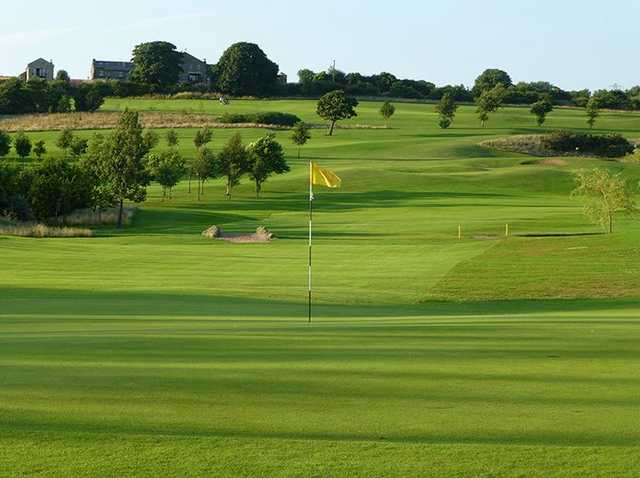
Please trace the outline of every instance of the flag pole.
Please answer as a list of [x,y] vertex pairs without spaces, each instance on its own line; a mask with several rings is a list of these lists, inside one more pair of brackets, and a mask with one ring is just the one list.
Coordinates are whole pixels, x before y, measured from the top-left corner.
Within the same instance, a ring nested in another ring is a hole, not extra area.
[[312,162],[309,160],[309,233],[308,256],[308,322],[312,323],[312,234],[313,212],[313,203],[314,199],[313,192],[313,183]]

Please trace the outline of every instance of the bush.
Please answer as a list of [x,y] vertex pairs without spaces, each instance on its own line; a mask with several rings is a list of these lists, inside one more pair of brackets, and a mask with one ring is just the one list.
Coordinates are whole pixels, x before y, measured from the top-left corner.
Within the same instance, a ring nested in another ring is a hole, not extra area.
[[618,134],[601,134],[578,133],[566,131],[558,131],[546,136],[542,140],[543,146],[549,150],[564,153],[572,153],[577,152],[580,154],[592,155],[610,158],[618,158],[634,152],[634,146],[625,138]]
[[279,112],[263,112],[265,113],[243,114],[224,113],[218,120],[222,123],[236,124],[241,123],[251,123],[282,126],[293,126],[301,121],[300,118],[292,114]]

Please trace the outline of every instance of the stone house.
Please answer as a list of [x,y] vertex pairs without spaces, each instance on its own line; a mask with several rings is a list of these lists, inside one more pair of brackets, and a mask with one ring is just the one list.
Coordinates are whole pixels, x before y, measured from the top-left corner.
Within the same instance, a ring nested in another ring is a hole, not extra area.
[[182,58],[181,66],[183,70],[179,78],[179,83],[203,86],[209,86],[210,82],[209,67],[206,60],[201,60],[186,52],[181,52]]
[[118,80],[125,81],[129,79],[134,66],[133,62],[115,61],[106,61],[93,59],[91,67],[90,78],[92,80]]
[[25,75],[27,81],[34,78],[38,78],[51,81],[54,79],[54,65],[52,61],[47,61],[42,58],[40,58],[28,64],[26,70]]

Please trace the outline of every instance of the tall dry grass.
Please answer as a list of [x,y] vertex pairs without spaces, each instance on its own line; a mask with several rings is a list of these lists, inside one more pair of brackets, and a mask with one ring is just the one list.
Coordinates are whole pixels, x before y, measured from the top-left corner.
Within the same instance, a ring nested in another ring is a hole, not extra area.
[[61,237],[93,237],[93,232],[89,229],[84,228],[62,227],[54,227],[41,224],[21,224],[23,225],[5,226],[0,226],[0,235],[40,238]]
[[[78,210],[66,216],[62,219],[62,223],[68,226],[90,226],[113,225],[117,224],[118,214],[118,208],[109,208],[100,210],[86,209]],[[138,208],[124,208],[123,213],[123,222],[126,226],[130,224]]]

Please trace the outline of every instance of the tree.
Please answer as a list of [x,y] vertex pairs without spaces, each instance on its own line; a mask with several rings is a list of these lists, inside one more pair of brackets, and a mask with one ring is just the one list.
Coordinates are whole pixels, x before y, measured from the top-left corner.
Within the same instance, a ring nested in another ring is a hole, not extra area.
[[531,109],[531,113],[536,116],[537,125],[540,127],[545,123],[547,114],[553,111],[553,106],[551,102],[547,99],[543,99],[536,102],[532,105]]
[[483,127],[484,127],[489,118],[489,114],[495,112],[502,106],[502,102],[506,91],[504,87],[499,84],[492,89],[484,91],[476,100],[478,116]]
[[70,82],[70,78],[68,73],[64,70],[59,70],[56,75],[55,79],[58,81],[62,81],[66,83],[68,83]]
[[384,119],[388,127],[388,122],[389,120],[394,114],[396,110],[395,106],[390,102],[389,101],[385,101],[381,107],[380,109],[380,113]]
[[178,135],[174,129],[171,129],[166,132],[166,137],[167,145],[171,148],[177,147],[179,143],[179,139]]
[[82,138],[74,137],[71,142],[70,147],[69,145],[69,150],[73,158],[77,159],[86,153],[88,148],[88,140]]
[[14,147],[18,156],[24,160],[25,158],[29,156],[32,150],[32,143],[30,139],[23,132],[19,132],[15,137],[14,142]]
[[591,97],[588,102],[586,107],[587,121],[588,124],[591,129],[593,128],[596,121],[600,114],[599,112],[600,104],[598,99],[594,97]]
[[257,44],[241,42],[232,45],[223,53],[216,67],[218,78],[217,86],[221,92],[234,95],[254,95],[261,96],[271,92],[277,87],[277,77],[279,70],[279,66],[270,60]]
[[194,144],[197,150],[211,142],[213,137],[213,131],[208,127],[204,127],[196,132],[194,139]]
[[73,103],[71,97],[66,95],[62,95],[58,101],[55,107],[55,112],[60,113],[68,113],[73,111]]
[[193,173],[198,179],[198,184],[197,199],[200,200],[202,194],[204,194],[204,184],[206,180],[212,177],[215,177],[215,163],[216,159],[215,156],[211,150],[205,147],[201,147],[196,152],[196,156],[191,166]]
[[163,187],[163,199],[167,197],[172,198],[172,190],[174,186],[178,184],[180,180],[185,174],[185,162],[177,150],[173,149],[160,153],[155,153],[149,154],[147,161],[147,166],[153,180],[157,181]]
[[595,169],[590,171],[584,170],[575,173],[576,187],[572,194],[586,197],[587,201],[585,205],[585,215],[594,222],[601,225],[607,229],[609,233],[613,233],[615,215],[619,210],[630,214],[638,212],[634,200],[634,194],[627,182],[620,174],[613,174],[603,169]]
[[41,159],[43,155],[45,155],[47,151],[45,145],[45,141],[43,140],[38,140],[34,145],[33,151],[39,161]]
[[0,158],[5,157],[10,152],[12,144],[12,139],[10,135],[5,132],[1,130],[0,131]]
[[486,69],[475,81],[473,91],[474,97],[479,97],[482,93],[493,89],[499,85],[503,86],[505,89],[511,87],[513,84],[511,79],[507,72],[499,69]]
[[283,174],[290,171],[290,169],[286,162],[283,147],[275,140],[275,134],[270,133],[254,142],[249,145],[247,149],[249,154],[249,167],[248,174],[255,184],[256,194],[256,198],[259,199],[263,184],[272,174]]
[[182,55],[176,50],[176,46],[169,42],[157,41],[155,42],[143,43],[136,46],[133,52],[133,58],[134,68],[131,75],[132,81],[147,84],[152,86],[159,91],[166,91],[172,86],[176,85],[182,72]]
[[357,116],[355,109],[358,105],[358,101],[352,97],[348,97],[343,90],[336,90],[326,94],[320,98],[317,107],[317,114],[322,118],[330,122],[329,136],[332,136],[337,121],[351,118]]
[[98,187],[102,190],[102,197],[111,197],[118,205],[119,209],[117,227],[122,228],[123,221],[124,200],[142,202],[146,196],[146,187],[149,183],[150,178],[145,165],[145,157],[149,152],[148,146],[144,141],[143,132],[138,113],[125,110],[120,119],[113,133],[92,149],[92,153],[98,153],[96,160],[99,183]]
[[91,205],[92,191],[93,185],[88,175],[77,164],[68,162],[60,158],[48,158],[36,167],[31,178],[28,194],[29,203],[33,212],[37,219],[45,221],[62,217],[78,209],[87,207]]
[[311,137],[310,129],[306,123],[302,122],[297,122],[294,126],[292,130],[292,134],[291,138],[294,143],[298,146],[298,160],[300,160],[301,147],[304,146]]
[[439,116],[439,126],[443,129],[447,129],[452,123],[456,113],[458,107],[451,93],[447,91],[442,97],[439,103],[435,109]]
[[65,155],[66,155],[73,142],[74,138],[74,134],[72,130],[68,129],[64,129],[60,134],[56,142],[57,146],[64,151]]
[[143,134],[143,140],[145,144],[145,147],[150,151],[157,146],[159,142],[159,138],[158,134],[154,131],[152,130],[146,130]]
[[224,177],[226,180],[226,188],[225,195],[228,200],[231,196],[233,187],[238,185],[242,176],[247,172],[249,166],[248,161],[248,155],[246,150],[242,143],[241,136],[237,133],[231,137],[215,160],[214,172],[217,177]]

